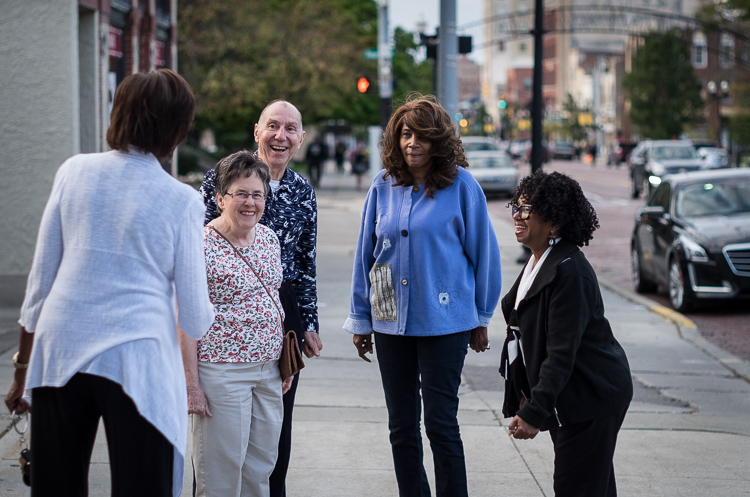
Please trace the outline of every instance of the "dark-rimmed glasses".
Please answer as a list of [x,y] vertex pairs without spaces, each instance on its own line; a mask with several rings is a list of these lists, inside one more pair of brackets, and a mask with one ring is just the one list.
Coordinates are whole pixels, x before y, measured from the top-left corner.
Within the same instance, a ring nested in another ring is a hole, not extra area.
[[514,204],[510,205],[512,213],[512,217],[515,217],[517,213],[520,213],[518,217],[522,220],[526,220],[529,216],[532,211],[532,206],[529,204],[525,204],[521,206]]
[[243,191],[239,191],[241,192],[226,193],[226,195],[230,196],[236,201],[246,201],[248,198],[252,198],[254,202],[261,202],[265,200],[266,196],[261,193],[255,192],[251,194]]

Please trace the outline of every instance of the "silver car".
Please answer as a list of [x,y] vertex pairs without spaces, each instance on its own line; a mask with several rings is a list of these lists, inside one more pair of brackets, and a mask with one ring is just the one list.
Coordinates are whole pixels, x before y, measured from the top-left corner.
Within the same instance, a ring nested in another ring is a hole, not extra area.
[[506,152],[500,151],[476,151],[466,153],[466,157],[469,164],[468,170],[474,177],[482,188],[486,195],[493,194],[505,194],[510,195],[514,192],[518,185],[520,177],[518,169],[514,164]]
[[703,164],[702,169],[711,169],[726,168],[730,167],[729,155],[727,151],[721,148],[708,147],[704,147],[697,150],[697,153]]

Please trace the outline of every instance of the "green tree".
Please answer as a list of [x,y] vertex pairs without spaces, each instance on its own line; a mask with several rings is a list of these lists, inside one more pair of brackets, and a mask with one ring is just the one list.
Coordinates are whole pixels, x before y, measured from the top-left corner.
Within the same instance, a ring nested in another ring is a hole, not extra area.
[[415,34],[397,27],[394,32],[394,53],[392,63],[394,82],[393,100],[395,105],[402,103],[410,92],[415,92],[425,95],[434,93],[432,80],[433,74],[432,62],[426,59],[419,60],[418,52],[419,46],[415,39]]
[[561,133],[564,137],[574,141],[578,141],[586,139],[588,127],[583,126],[580,122],[580,116],[582,112],[586,112],[589,110],[580,108],[572,95],[568,94],[564,103],[563,104],[563,109],[565,116],[561,122]]
[[[220,144],[247,145],[252,144],[252,128],[263,107],[272,99],[285,99],[294,103],[302,112],[307,124],[335,118],[361,124],[376,124],[378,120],[377,72],[376,62],[364,60],[363,51],[376,46],[377,30],[377,4],[369,0],[180,0],[179,5],[179,50],[180,70],[193,87],[198,103],[197,128],[213,128]],[[355,81],[362,75],[367,75],[374,83],[368,95],[358,94]]]
[[682,133],[684,124],[694,119],[702,108],[704,103],[700,94],[701,83],[694,73],[690,62],[689,49],[683,38],[674,33],[655,33],[644,35],[644,41],[632,58],[630,72],[625,75],[623,85],[630,100],[630,120],[637,126],[644,137],[655,139],[667,139],[678,136]]

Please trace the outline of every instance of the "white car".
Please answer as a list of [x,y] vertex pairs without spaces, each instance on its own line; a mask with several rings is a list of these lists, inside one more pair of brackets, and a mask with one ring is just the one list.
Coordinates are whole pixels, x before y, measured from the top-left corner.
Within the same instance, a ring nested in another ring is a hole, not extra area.
[[486,195],[491,194],[501,194],[512,195],[518,185],[520,178],[520,174],[516,165],[515,166],[507,153],[502,151],[476,151],[466,153],[466,158],[469,164],[468,170],[474,177],[482,188]]
[[708,147],[704,147],[697,150],[697,153],[703,164],[701,169],[711,169],[726,168],[730,167],[729,155],[727,151],[721,148]]

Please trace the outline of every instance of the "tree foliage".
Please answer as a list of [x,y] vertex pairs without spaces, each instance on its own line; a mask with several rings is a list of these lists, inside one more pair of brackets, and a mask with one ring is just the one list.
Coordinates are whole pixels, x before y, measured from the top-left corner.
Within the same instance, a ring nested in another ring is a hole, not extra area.
[[393,101],[395,106],[403,103],[410,92],[415,92],[425,95],[434,93],[432,78],[433,78],[433,69],[431,61],[419,57],[419,45],[415,42],[415,34],[397,27],[394,32],[394,53],[392,62],[394,81]]
[[632,58],[631,72],[625,75],[623,85],[630,100],[630,120],[637,126],[644,137],[655,139],[668,139],[678,136],[682,133],[684,124],[694,119],[702,108],[704,103],[700,94],[701,84],[695,75],[690,61],[689,48],[683,39],[675,33],[651,33],[644,36],[644,41]]
[[357,93],[356,80],[364,74],[376,82],[376,62],[364,60],[363,51],[377,46],[377,5],[371,0],[192,0],[179,0],[179,51],[180,71],[192,85],[198,102],[197,127],[211,127],[219,134],[239,134],[252,142],[252,128],[264,106],[273,99],[288,99],[300,109],[307,124],[329,119],[346,119],[352,123],[375,124],[378,120],[378,102],[377,91],[364,95]]
[[568,94],[564,103],[563,104],[563,110],[566,116],[561,123],[561,133],[564,137],[574,141],[579,141],[585,139],[590,128],[581,124],[580,117],[583,112],[587,112],[587,109],[580,108],[572,95]]

